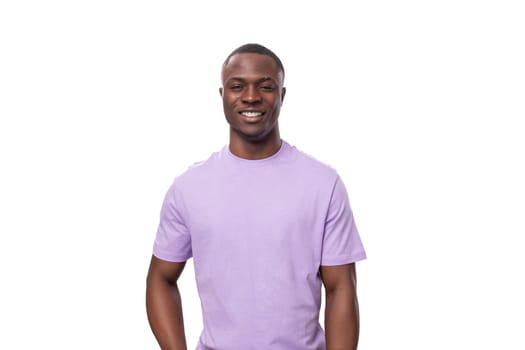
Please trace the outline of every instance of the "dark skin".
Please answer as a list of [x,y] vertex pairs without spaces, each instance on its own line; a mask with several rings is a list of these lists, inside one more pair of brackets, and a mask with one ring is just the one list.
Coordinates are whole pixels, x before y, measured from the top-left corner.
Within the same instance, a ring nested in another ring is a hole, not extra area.
[[146,299],[146,303],[148,319],[153,332],[162,350],[187,350],[183,319],[182,304],[177,282],[185,266],[185,262],[170,262],[162,260],[152,256],[149,270],[147,278]]
[[[219,90],[223,103],[224,113],[227,121],[230,126],[230,151],[239,157],[252,160],[266,158],[277,152],[281,145],[278,121],[280,110],[286,91],[283,85],[283,74],[274,60],[269,56],[253,53],[243,53],[232,56],[228,63],[222,70],[222,80],[223,86]],[[255,116],[249,116],[251,112]]]
[[320,273],[325,289],[325,333],[327,350],[353,350],[357,349],[359,336],[359,308],[356,290],[356,278],[355,263],[336,266],[320,266]]
[[[276,153],[281,145],[278,121],[280,110],[286,91],[283,85],[283,74],[274,60],[269,56],[253,53],[243,53],[232,56],[222,71],[222,86],[219,91],[223,101],[224,113],[230,128],[230,149],[233,154],[241,158],[253,160],[266,158]],[[161,260],[153,256],[151,261],[147,279],[146,304],[149,322],[155,336],[162,350],[187,350],[183,323],[182,304],[177,284],[178,279],[184,268],[186,262],[170,262]],[[357,350],[359,331],[359,311],[356,290],[356,282],[355,263],[337,266],[320,266],[320,274],[326,292],[325,327],[327,350]]]

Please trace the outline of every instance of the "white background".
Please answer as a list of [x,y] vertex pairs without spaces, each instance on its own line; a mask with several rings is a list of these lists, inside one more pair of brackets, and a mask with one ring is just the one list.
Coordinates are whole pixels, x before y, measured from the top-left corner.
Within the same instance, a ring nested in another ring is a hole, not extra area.
[[[243,43],[258,42],[277,52],[285,66],[288,92],[281,114],[281,134],[284,139],[339,170],[345,182],[369,259],[357,265],[362,326],[360,349],[525,349],[524,263],[525,201],[524,177],[525,14],[519,1],[362,1],[358,2],[310,1],[193,1],[1,1],[0,11],[0,349],[157,349],[146,319],[144,303],[145,279],[162,199],[173,177],[227,143],[227,129],[218,92],[220,65],[229,52]],[[195,346],[200,329],[200,312],[190,262],[181,281],[189,349]]]

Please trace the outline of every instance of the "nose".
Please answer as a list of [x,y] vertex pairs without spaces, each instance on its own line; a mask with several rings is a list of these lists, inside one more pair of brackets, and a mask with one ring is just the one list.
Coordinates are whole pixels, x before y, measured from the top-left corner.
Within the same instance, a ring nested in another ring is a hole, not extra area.
[[243,93],[241,97],[244,103],[253,104],[257,103],[261,101],[261,97],[257,88],[254,86],[249,85],[245,88]]

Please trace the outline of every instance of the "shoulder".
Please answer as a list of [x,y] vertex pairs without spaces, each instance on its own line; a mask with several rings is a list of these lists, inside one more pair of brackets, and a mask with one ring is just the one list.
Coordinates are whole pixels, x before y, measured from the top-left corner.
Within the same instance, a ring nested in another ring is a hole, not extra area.
[[220,167],[218,163],[220,163],[221,155],[222,151],[218,151],[211,154],[207,159],[195,162],[189,166],[188,166],[186,170],[179,174],[175,177],[172,186],[181,189],[197,185],[208,178],[208,179],[212,176],[214,171]]
[[308,174],[326,179],[332,179],[334,182],[338,176],[337,170],[332,166],[315,157],[310,154],[303,151],[294,146],[290,145],[289,146],[291,150],[294,154],[295,163],[297,167],[304,175],[308,175]]

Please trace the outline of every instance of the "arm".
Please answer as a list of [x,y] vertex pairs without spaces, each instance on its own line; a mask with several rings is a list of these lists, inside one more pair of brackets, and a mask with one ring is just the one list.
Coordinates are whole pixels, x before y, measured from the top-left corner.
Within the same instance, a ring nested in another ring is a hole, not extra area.
[[326,293],[325,318],[325,329],[327,350],[357,350],[359,334],[359,310],[356,289],[356,282],[355,263],[337,266],[321,266],[320,271]]
[[152,256],[149,270],[147,278],[146,303],[148,318],[151,328],[162,350],[187,350],[184,328],[181,299],[177,284],[177,281],[185,266],[185,262],[170,262],[162,260]]

